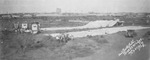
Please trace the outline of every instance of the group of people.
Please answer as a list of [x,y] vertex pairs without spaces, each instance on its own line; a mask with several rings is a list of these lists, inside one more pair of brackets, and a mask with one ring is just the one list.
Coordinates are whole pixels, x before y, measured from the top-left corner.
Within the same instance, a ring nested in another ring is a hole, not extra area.
[[56,37],[56,39],[60,42],[67,42],[71,40],[73,40],[73,36],[68,34],[62,34]]

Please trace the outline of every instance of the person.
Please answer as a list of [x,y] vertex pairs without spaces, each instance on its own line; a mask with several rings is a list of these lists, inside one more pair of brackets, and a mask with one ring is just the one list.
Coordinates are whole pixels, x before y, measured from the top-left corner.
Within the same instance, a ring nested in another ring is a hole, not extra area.
[[15,32],[18,32],[19,26],[19,22],[15,23],[14,24],[14,28]]

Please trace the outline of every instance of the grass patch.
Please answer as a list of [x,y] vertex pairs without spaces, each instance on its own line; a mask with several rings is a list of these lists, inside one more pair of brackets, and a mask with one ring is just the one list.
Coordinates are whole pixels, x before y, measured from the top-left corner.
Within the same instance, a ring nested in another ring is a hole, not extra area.
[[99,35],[101,36],[97,35],[99,36],[94,36],[88,35],[87,37],[93,40],[98,43],[103,44],[105,43],[109,43],[106,39],[104,35]]

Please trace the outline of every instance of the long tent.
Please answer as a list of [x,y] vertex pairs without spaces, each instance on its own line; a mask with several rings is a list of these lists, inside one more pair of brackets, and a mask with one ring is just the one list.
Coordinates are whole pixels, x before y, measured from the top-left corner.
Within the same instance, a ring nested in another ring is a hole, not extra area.
[[115,25],[119,22],[123,22],[122,21],[116,20],[98,20],[96,21],[92,21],[87,24],[83,26],[73,27],[61,27],[57,28],[59,27],[49,28],[41,28],[41,30],[65,30],[78,29],[82,29],[89,28],[93,28],[106,27],[111,27]]

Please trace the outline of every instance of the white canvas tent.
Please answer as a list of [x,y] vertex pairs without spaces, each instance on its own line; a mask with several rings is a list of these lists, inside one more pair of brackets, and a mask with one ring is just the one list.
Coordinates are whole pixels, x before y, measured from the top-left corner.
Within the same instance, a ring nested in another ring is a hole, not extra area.
[[105,27],[111,27],[115,25],[119,22],[122,22],[123,24],[123,21],[119,21],[119,19],[115,19],[117,20],[99,20],[90,22],[84,26],[82,27],[87,28],[92,28]]
[[92,21],[87,24],[83,26],[73,27],[61,27],[57,28],[59,27],[49,28],[40,28],[43,30],[65,30],[78,29],[82,29],[89,28],[93,28],[106,27],[110,27],[115,26],[118,22],[122,22],[123,24],[123,21],[119,21],[118,19],[114,20],[102,20]]

